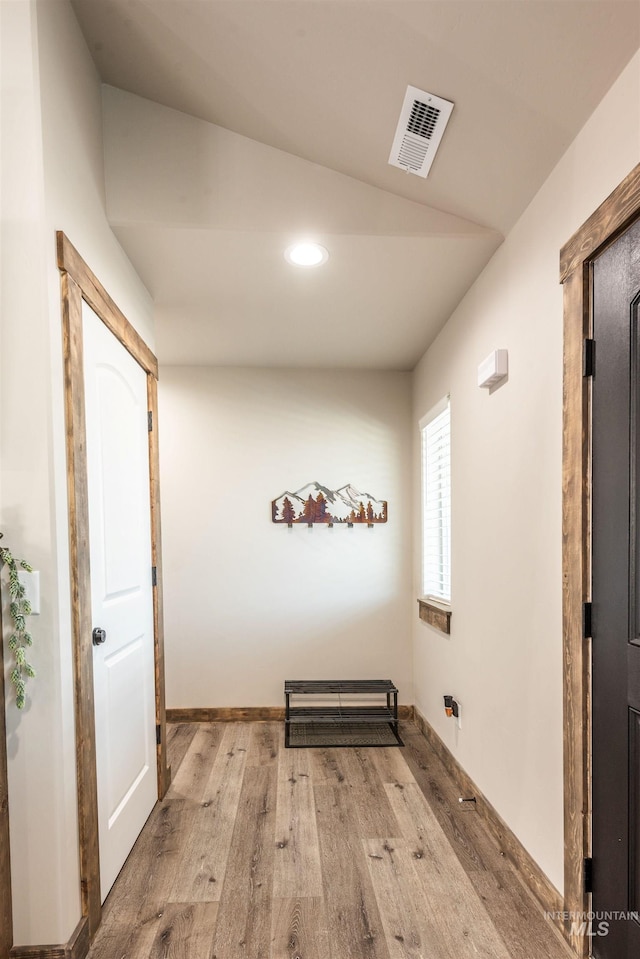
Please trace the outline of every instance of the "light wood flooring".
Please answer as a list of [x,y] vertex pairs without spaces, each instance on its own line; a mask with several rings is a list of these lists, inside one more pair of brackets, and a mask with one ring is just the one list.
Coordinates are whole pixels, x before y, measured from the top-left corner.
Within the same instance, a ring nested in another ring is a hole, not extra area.
[[102,923],[90,952],[90,959],[566,959],[571,953],[504,857],[473,808],[460,806],[454,783],[414,724],[403,724],[404,748],[284,749],[282,723],[228,723],[169,726],[169,755],[174,779],[164,802],[157,804],[105,904]]

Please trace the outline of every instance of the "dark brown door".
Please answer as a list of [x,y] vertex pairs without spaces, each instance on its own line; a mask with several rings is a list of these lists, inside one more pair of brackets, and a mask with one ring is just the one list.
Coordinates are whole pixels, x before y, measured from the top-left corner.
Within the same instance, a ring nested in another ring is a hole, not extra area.
[[613,243],[593,264],[593,290],[595,366],[593,385],[593,906],[595,915],[585,933],[591,937],[594,956],[604,959],[638,959],[640,955],[640,923],[627,915],[640,910],[640,386],[640,221]]

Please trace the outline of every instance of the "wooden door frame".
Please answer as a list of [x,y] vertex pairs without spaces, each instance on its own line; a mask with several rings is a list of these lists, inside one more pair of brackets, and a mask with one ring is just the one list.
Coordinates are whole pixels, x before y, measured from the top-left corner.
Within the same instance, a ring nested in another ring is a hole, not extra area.
[[100,923],[102,910],[100,884],[93,669],[88,495],[83,355],[82,300],[86,302],[147,374],[147,399],[153,427],[149,432],[152,562],[157,572],[153,595],[156,723],[159,728],[157,754],[158,797],[163,799],[170,781],[170,770],[167,766],[162,585],[162,569],[157,412],[157,389],[158,363],[154,355],[125,317],[65,235],[57,232],[57,264],[61,273],[68,489],[76,739],[76,756],[82,912],[87,919],[90,938],[94,935]]
[[[563,247],[560,256],[560,281],[563,285],[564,324],[563,423],[563,670],[564,716],[564,898],[566,913],[581,914],[589,910],[588,896],[584,891],[584,859],[591,856],[591,639],[584,639],[583,604],[591,601],[591,497],[592,487],[591,464],[592,435],[591,430],[592,394],[591,379],[583,375],[584,339],[592,337],[592,271],[594,259],[640,216],[640,167],[639,163]],[[569,918],[566,922],[566,933],[577,955],[586,956],[589,950],[588,938],[572,932]]]

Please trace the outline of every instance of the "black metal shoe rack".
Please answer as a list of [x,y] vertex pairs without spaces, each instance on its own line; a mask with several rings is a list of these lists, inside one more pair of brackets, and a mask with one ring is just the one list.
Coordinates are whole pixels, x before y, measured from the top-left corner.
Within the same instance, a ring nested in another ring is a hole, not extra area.
[[[291,727],[295,724],[306,723],[333,725],[360,724],[388,724],[399,744],[403,745],[398,732],[398,690],[391,680],[320,680],[302,681],[287,680],[284,685],[285,701],[285,747],[291,747],[290,737]],[[302,705],[298,703],[292,704],[290,698],[304,695],[323,696],[337,696],[336,704],[328,705]],[[363,695],[371,695],[373,701],[355,705],[343,705],[340,699]]]

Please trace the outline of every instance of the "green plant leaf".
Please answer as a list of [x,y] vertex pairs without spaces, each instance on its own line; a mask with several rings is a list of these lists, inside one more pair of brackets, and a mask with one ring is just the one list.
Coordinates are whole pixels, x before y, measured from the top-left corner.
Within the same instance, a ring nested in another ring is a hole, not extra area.
[[32,567],[25,560],[16,561],[8,547],[1,547],[0,552],[0,564],[4,564],[8,570],[8,590],[10,599],[9,610],[13,624],[14,631],[9,638],[8,645],[14,654],[15,665],[10,674],[10,680],[16,690],[16,706],[20,709],[24,708],[26,700],[25,692],[26,686],[26,677],[35,678],[36,672],[26,659],[25,647],[32,646],[32,635],[26,631],[26,618],[32,614],[32,605],[26,597],[26,588],[20,581],[18,573],[18,566],[28,572],[33,572]]

